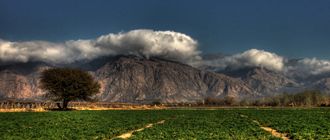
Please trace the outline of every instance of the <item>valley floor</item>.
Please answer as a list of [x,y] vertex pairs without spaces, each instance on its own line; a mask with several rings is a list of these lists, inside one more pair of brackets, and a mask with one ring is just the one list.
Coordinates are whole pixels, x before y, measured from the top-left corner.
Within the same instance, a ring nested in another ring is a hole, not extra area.
[[115,110],[93,111],[60,111],[38,112],[22,112],[0,113],[0,139],[83,139],[179,139],[260,139],[330,139],[330,108],[324,108],[302,109],[295,108],[261,109],[254,108],[244,109],[240,108],[232,109],[228,108],[226,109],[220,109],[206,110],[202,109],[188,110],[184,109],[174,110]]

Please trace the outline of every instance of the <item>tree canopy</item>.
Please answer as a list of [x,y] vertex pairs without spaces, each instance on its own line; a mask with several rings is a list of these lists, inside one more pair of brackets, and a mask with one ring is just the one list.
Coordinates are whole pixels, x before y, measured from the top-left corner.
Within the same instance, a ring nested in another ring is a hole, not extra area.
[[98,93],[99,93],[100,85],[89,73],[78,69],[62,68],[51,68],[53,69],[48,69],[42,72],[40,81],[41,83],[41,89],[45,90],[46,92],[45,97],[55,101],[59,101],[63,102],[61,107],[59,103],[58,106],[61,109],[67,109],[68,104],[70,101],[77,100],[82,100],[89,101],[93,100],[93,96]]

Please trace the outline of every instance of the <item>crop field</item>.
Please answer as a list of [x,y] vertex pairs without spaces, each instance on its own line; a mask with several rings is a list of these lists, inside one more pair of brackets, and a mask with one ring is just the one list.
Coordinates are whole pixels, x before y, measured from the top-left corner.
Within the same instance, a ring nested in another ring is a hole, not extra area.
[[0,113],[0,139],[71,139],[119,139],[123,138],[132,139],[236,139],[330,139],[330,109],[324,108],[317,108],[313,109],[228,109],[206,110],[125,110],[91,111],[61,111],[39,112],[26,112]]

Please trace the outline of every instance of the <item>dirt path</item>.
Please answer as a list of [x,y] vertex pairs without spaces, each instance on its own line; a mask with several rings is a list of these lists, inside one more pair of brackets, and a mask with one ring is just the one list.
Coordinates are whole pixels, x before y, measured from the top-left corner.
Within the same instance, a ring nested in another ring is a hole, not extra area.
[[112,139],[118,138],[125,139],[127,139],[133,136],[133,133],[143,131],[145,129],[150,128],[157,124],[161,124],[165,123],[165,120],[161,120],[161,121],[154,123],[147,124],[147,125],[141,128],[131,131],[128,132],[120,135]]
[[284,140],[290,140],[287,136],[287,134],[278,132],[278,131],[269,127],[261,127],[262,129],[270,133],[274,136],[280,138],[282,138]]
[[[259,125],[260,128],[270,133],[275,137],[282,138],[280,139],[286,140],[290,140],[289,136],[288,138],[287,135],[288,134],[278,132],[278,131],[270,127],[266,127],[261,125],[259,121],[255,120],[251,120],[258,125]],[[244,115],[239,115],[244,118],[249,118],[248,116]]]

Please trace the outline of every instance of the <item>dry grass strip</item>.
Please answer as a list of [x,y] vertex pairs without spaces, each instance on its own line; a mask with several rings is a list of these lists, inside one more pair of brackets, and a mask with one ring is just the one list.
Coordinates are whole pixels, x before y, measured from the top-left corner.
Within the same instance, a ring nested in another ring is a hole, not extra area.
[[150,128],[157,124],[161,124],[165,123],[165,120],[161,120],[161,121],[154,123],[147,124],[147,125],[141,128],[131,131],[127,132],[116,137],[114,138],[128,139],[133,136],[133,133],[143,131],[145,129]]
[[[252,120],[252,122],[257,123],[255,124],[259,125],[260,128],[268,132],[274,136],[275,137],[280,138],[284,140],[290,140],[290,138],[286,136],[288,136],[289,135],[285,133],[281,133],[274,129],[270,127],[262,126],[259,121],[255,120]],[[248,119],[249,117],[245,115],[240,115],[241,117],[246,118]]]

